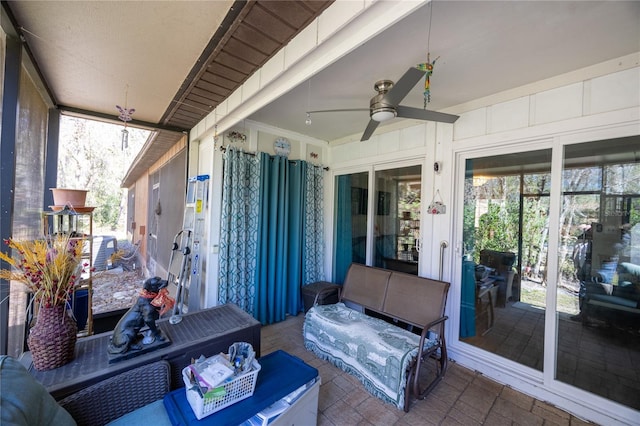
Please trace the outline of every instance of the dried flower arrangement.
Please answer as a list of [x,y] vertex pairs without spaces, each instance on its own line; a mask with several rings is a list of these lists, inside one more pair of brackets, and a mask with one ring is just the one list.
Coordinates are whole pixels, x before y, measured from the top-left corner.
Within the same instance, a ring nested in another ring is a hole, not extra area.
[[34,299],[37,304],[45,307],[62,306],[68,301],[76,283],[87,264],[82,263],[83,238],[75,238],[65,235],[56,235],[46,239],[30,241],[5,240],[5,242],[14,252],[13,257],[0,252],[0,258],[12,266],[12,270],[0,269],[0,279],[13,280],[23,283],[29,291],[33,293]]

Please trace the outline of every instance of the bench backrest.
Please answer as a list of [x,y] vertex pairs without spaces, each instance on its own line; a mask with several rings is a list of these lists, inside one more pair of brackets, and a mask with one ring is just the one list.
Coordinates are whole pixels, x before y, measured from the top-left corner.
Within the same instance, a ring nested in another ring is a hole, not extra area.
[[372,267],[354,263],[350,267],[346,276],[341,295],[341,299],[353,302],[375,311],[417,326],[421,327],[443,316],[445,308],[449,284],[445,282],[421,277],[414,275]]
[[386,293],[391,271],[377,268],[368,267],[362,264],[352,263],[347,273],[343,286],[341,297],[370,309],[377,311],[382,311],[384,304]]

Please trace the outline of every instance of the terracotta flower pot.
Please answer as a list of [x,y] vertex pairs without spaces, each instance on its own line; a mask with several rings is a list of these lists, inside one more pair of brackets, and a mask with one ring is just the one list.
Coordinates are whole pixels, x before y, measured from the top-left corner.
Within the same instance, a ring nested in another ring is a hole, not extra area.
[[78,208],[85,207],[86,197],[88,190],[71,189],[59,188],[49,188],[52,192],[55,206],[61,206],[70,205],[71,207]]

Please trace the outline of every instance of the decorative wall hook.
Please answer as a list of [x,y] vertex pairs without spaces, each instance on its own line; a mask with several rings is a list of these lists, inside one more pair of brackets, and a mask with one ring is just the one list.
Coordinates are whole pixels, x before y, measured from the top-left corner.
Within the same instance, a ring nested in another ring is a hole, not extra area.
[[230,141],[232,143],[244,143],[246,142],[247,136],[243,133],[236,131],[230,131],[227,135],[227,137]]

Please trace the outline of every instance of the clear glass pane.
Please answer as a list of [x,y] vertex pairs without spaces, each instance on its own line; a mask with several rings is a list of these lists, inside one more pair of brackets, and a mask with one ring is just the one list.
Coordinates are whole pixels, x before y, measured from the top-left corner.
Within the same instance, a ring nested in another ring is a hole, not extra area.
[[470,159],[466,162],[464,206],[464,250],[462,282],[460,339],[467,343],[541,371],[543,364],[544,319],[547,279],[546,275],[551,151],[541,150],[531,152]]
[[640,150],[640,137],[601,141],[569,146],[565,148],[563,163],[563,185],[559,256],[560,260],[557,313],[558,335],[556,378],[561,381],[636,409],[640,409],[640,295],[640,161],[637,154]]
[[335,232],[334,239],[335,243],[334,254],[334,279],[338,284],[343,282],[348,268],[351,263],[366,264],[366,245],[368,201],[368,172],[337,176],[335,182],[336,187]]
[[375,173],[376,191],[376,210],[374,218],[375,243],[374,250],[374,266],[400,271],[417,275],[420,244],[421,171],[421,165],[379,171]]

